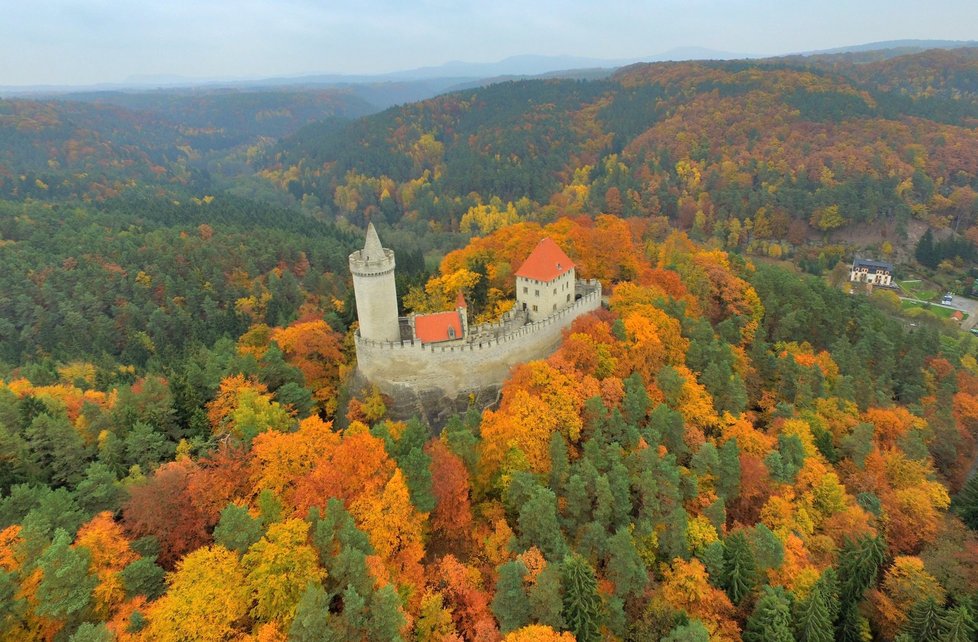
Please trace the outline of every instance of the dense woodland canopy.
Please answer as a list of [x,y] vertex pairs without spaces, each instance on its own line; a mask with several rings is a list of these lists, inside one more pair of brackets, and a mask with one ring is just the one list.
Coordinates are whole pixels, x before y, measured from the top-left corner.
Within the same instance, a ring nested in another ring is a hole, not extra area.
[[[20,131],[0,153],[0,512],[0,640],[349,640],[438,642],[644,640],[973,640],[978,632],[978,480],[970,476],[978,451],[978,341],[941,323],[909,323],[887,297],[846,295],[828,279],[798,273],[753,257],[784,246],[817,272],[842,255],[811,238],[861,220],[925,221],[932,232],[916,246],[920,265],[936,267],[974,251],[969,231],[974,221],[975,64],[973,52],[957,50],[856,65],[836,61],[672,64],[626,68],[607,81],[523,81],[457,93],[345,124],[331,119],[269,149],[228,124],[230,152],[197,159],[173,131],[119,121],[140,106],[0,100],[0,131]],[[493,319],[512,305],[513,271],[542,237],[551,237],[575,260],[580,277],[601,279],[609,296],[606,308],[577,319],[553,356],[515,368],[496,408],[455,417],[437,435],[417,420],[395,421],[377,391],[350,389],[355,313],[345,261],[369,217],[398,256],[398,289],[406,310],[441,309],[462,289],[476,318]],[[247,178],[209,174],[214,162],[245,163],[262,162]],[[60,154],[85,137],[102,141],[67,161]],[[157,109],[174,118],[189,102],[176,98]],[[65,127],[24,127],[44,113]]]

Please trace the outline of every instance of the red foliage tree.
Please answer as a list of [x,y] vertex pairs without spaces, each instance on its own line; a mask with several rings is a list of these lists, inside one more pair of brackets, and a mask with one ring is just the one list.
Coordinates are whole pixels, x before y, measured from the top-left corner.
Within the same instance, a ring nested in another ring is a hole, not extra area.
[[159,541],[160,547],[159,563],[166,568],[171,568],[184,554],[209,542],[210,536],[207,531],[208,519],[195,505],[190,488],[190,480],[199,467],[187,458],[160,466],[152,477],[130,489],[130,499],[123,508],[123,524],[130,537],[154,536]]

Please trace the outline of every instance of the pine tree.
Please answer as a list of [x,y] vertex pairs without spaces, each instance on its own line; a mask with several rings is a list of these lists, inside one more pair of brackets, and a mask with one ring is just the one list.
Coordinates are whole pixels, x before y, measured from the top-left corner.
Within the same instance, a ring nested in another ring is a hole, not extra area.
[[524,579],[529,572],[523,562],[517,560],[507,562],[501,565],[498,570],[498,579],[496,583],[496,592],[491,604],[491,608],[499,623],[500,631],[505,634],[526,625],[529,621],[530,611],[530,606],[524,584]]
[[935,250],[935,245],[932,231],[929,227],[921,237],[915,249],[915,257],[918,262],[929,267],[936,267],[938,263],[938,256]]
[[596,642],[600,640],[601,600],[597,590],[597,581],[593,570],[587,562],[577,554],[565,556],[562,571],[562,583],[564,592],[563,605],[563,614],[567,627],[575,636],[577,642]]
[[70,538],[66,532],[59,529],[55,534],[53,542],[43,554],[38,562],[43,574],[37,591],[38,604],[36,610],[38,614],[59,619],[68,619],[79,615],[89,606],[93,591],[99,581],[95,576],[89,575],[90,555],[86,548],[72,548]]
[[954,511],[961,517],[962,521],[972,529],[978,530],[978,475],[971,477],[954,499],[953,504]]
[[650,404],[650,400],[644,382],[640,373],[634,372],[623,381],[625,390],[625,394],[622,404],[624,414],[629,424],[637,426],[643,425],[646,419]]
[[812,588],[806,599],[796,602],[793,611],[794,630],[798,642],[832,642],[834,635],[832,618],[828,603],[831,598],[823,576]]
[[858,612],[857,608],[867,589],[874,585],[884,558],[885,546],[882,537],[873,538],[864,536],[856,540],[846,540],[839,555],[838,568],[840,607],[840,613],[837,625],[837,639],[846,642],[858,642],[861,638],[865,620]]
[[744,642],[795,642],[791,629],[790,598],[783,588],[777,587],[765,586],[751,616],[748,620],[743,636]]
[[310,583],[305,590],[297,605],[295,616],[289,631],[289,640],[296,642],[323,642],[328,639],[326,635],[329,625],[329,598],[322,586],[318,583]]
[[127,565],[120,573],[128,597],[143,595],[149,600],[154,600],[163,594],[165,590],[165,570],[155,563],[155,555],[138,559]]
[[558,495],[563,494],[563,490],[568,478],[570,466],[567,448],[566,440],[560,432],[554,432],[551,438],[549,446],[549,455],[551,466],[549,478],[549,487]]
[[910,611],[908,625],[908,631],[912,639],[916,642],[930,642],[942,639],[947,630],[945,626],[945,616],[943,607],[936,602],[932,597],[928,598],[917,603]]
[[214,541],[228,549],[234,550],[243,555],[251,545],[261,539],[263,532],[262,526],[259,520],[252,517],[246,508],[235,504],[228,504],[221,512],[219,521],[213,533]]
[[856,540],[846,540],[839,555],[838,568],[838,574],[840,578],[840,597],[842,604],[855,604],[861,601],[866,590],[875,584],[879,570],[883,562],[885,551],[885,546],[881,537],[871,538],[866,535]]
[[723,583],[724,587],[734,604],[740,604],[750,593],[753,589],[757,580],[757,567],[755,559],[747,540],[742,532],[735,532],[725,540]]
[[532,619],[537,622],[557,630],[565,628],[565,623],[562,612],[563,608],[561,580],[561,565],[556,563],[548,563],[538,575],[534,584],[529,590],[528,601]]
[[966,605],[962,604],[947,611],[943,621],[944,635],[941,639],[941,642],[970,642],[974,640],[976,632],[978,629],[969,608]]
[[639,595],[645,588],[648,582],[648,575],[647,570],[635,546],[628,528],[621,526],[608,541],[609,556],[606,567],[606,575],[615,585],[615,595],[621,598]]
[[556,509],[556,496],[550,489],[538,487],[520,511],[518,521],[522,544],[526,549],[536,545],[549,560],[561,559],[564,555],[566,550],[566,544],[560,530]]
[[367,639],[373,642],[400,642],[404,639],[400,632],[404,628],[406,621],[401,605],[401,600],[393,585],[388,583],[376,591],[371,598],[366,625]]
[[668,636],[662,639],[665,642],[710,642],[710,636],[709,631],[700,620],[692,620],[687,624],[678,626],[671,631]]
[[115,638],[104,623],[83,623],[69,639],[69,642],[113,642]]

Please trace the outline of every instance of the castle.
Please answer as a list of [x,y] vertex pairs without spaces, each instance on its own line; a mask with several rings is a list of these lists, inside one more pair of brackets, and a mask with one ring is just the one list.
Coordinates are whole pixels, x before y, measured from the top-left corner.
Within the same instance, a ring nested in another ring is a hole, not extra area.
[[369,224],[363,249],[352,253],[349,258],[360,328],[355,337],[359,375],[394,399],[394,415],[420,415],[436,426],[452,414],[466,410],[471,403],[485,407],[496,401],[499,389],[515,365],[549,355],[559,346],[563,331],[579,316],[596,309],[601,305],[601,284],[595,280],[577,280],[574,262],[549,238],[543,239],[516,272],[516,305],[496,323],[469,326],[465,299],[459,294],[453,311],[398,317],[394,251],[383,247],[373,225]]

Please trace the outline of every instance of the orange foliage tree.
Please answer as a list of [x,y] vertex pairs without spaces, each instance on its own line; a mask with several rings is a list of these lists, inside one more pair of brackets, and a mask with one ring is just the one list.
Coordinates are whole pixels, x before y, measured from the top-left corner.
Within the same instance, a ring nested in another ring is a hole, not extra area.
[[306,386],[312,391],[313,397],[325,411],[331,415],[336,411],[336,396],[339,379],[339,369],[343,362],[342,337],[337,333],[322,319],[310,321],[298,322],[288,327],[273,329],[271,340],[277,343],[290,364],[296,367],[302,372]]

